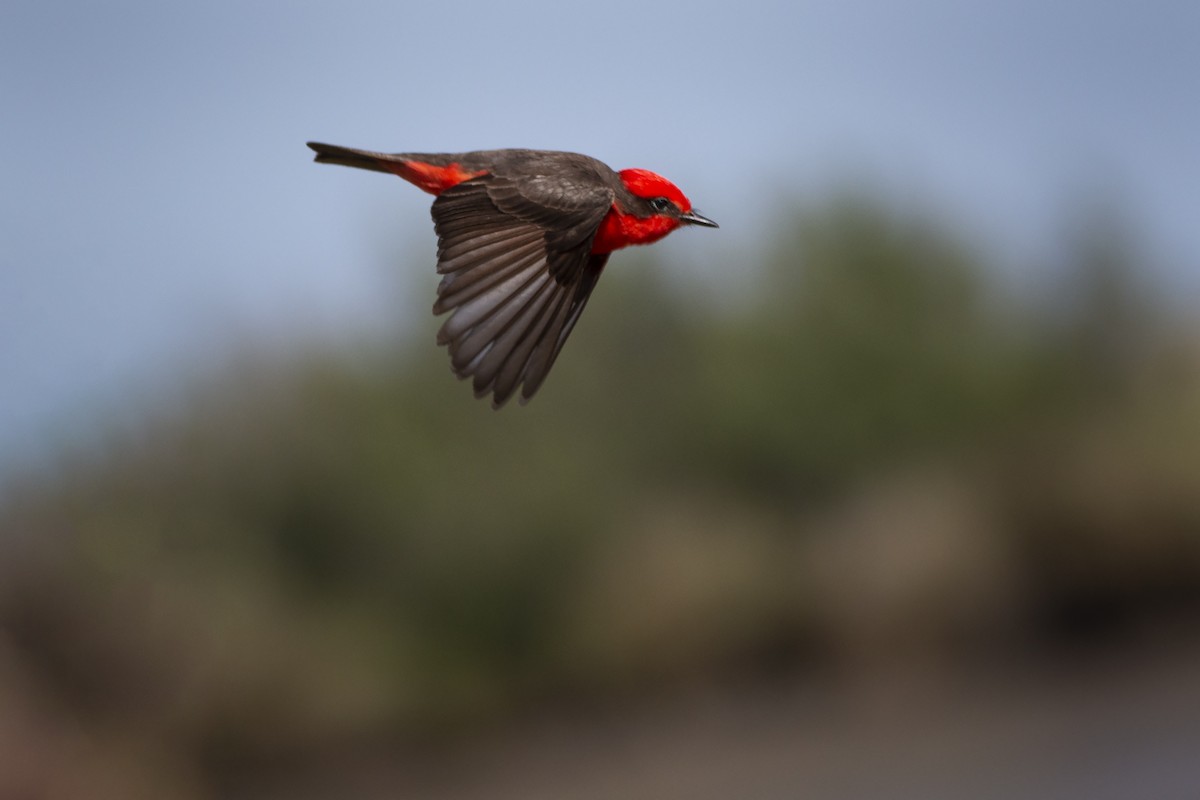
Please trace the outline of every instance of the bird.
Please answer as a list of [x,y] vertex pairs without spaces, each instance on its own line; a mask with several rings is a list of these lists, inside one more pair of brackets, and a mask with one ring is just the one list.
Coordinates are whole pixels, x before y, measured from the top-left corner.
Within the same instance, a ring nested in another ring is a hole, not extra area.
[[595,158],[571,152],[524,149],[505,149],[452,153],[382,153],[308,141],[317,161],[396,175],[435,196],[431,211],[438,243],[437,272],[442,275],[433,309],[434,315],[449,314],[437,333],[437,343],[448,347],[452,371],[461,379],[472,378],[475,397],[491,396],[492,407],[499,409],[520,389],[519,404],[527,403],[541,386],[585,306],[612,252],[627,246],[651,244],[684,225],[717,228],[717,223],[698,213],[680,189],[664,177],[643,168],[615,171]]

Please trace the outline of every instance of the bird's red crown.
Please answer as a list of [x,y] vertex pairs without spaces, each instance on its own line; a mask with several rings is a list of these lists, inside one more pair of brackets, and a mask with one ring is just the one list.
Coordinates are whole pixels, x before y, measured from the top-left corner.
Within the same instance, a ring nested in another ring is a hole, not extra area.
[[678,187],[665,178],[651,171],[643,169],[626,169],[619,172],[619,176],[627,188],[635,195],[644,199],[650,199],[658,197],[665,197],[675,203],[684,213],[691,210],[691,203]]

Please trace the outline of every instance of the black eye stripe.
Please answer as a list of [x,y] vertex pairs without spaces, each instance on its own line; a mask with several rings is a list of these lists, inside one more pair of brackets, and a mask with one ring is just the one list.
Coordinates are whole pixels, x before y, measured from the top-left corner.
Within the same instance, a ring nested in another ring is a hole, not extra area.
[[650,203],[653,208],[658,211],[666,211],[671,209],[675,206],[670,200],[664,197],[657,197],[650,200]]

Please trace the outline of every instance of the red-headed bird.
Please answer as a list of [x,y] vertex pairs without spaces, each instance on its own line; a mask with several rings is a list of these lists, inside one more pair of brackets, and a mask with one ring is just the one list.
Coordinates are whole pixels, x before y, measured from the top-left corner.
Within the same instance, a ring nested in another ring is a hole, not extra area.
[[492,406],[499,409],[521,386],[521,403],[528,401],[541,385],[579,317],[612,251],[631,245],[652,243],[683,225],[718,226],[693,210],[689,199],[669,180],[641,168],[616,172],[595,158],[567,152],[510,149],[447,154],[402,153],[386,154],[311,142],[317,161],[394,174],[437,196],[431,210],[438,241],[437,271],[442,274],[433,313],[452,312],[439,331],[437,342],[448,346],[453,372],[461,378],[472,376],[476,397],[492,394]]

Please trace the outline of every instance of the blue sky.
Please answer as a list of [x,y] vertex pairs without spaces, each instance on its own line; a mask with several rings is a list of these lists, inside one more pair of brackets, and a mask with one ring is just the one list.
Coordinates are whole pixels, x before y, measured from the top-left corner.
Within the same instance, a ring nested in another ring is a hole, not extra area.
[[1112,190],[1181,287],[1196,287],[1192,272],[1200,263],[1200,5],[1193,2],[960,2],[568,3],[61,3],[9,0],[0,7],[0,182],[0,470],[73,441],[101,420],[240,342],[332,341],[427,313],[435,283],[427,195],[383,176],[312,165],[303,143],[307,138],[383,150],[443,151],[512,146],[578,150],[620,167],[649,167],[674,179],[704,212],[721,222],[720,244],[680,235],[658,246],[667,260],[696,266],[697,281],[736,279],[737,249],[775,221],[782,192],[814,195],[850,176],[943,212],[985,243],[1029,254],[1060,233],[1068,206],[1083,193]]

